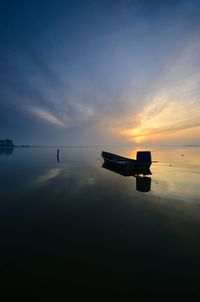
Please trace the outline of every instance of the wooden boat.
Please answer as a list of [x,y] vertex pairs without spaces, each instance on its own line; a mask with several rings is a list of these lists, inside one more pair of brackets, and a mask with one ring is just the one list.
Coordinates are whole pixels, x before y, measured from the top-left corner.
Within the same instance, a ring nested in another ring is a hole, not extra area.
[[129,170],[135,169],[138,168],[148,168],[150,167],[152,162],[151,159],[151,152],[149,151],[139,151],[138,150],[136,159],[132,159],[121,156],[111,153],[104,151],[102,153],[103,160],[104,158],[104,162],[110,165],[124,169]]

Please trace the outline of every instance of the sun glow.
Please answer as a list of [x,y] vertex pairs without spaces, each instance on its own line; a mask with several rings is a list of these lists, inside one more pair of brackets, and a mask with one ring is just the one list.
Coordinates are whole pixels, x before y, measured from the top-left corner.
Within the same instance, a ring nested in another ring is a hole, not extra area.
[[[141,113],[137,115],[138,124],[133,128],[127,128],[121,131],[121,134],[126,137],[129,141],[133,141],[137,144],[143,142],[155,142],[165,140],[171,140],[175,141],[181,138],[183,139],[189,136],[191,139],[194,135],[194,133],[200,126],[200,103],[197,107],[197,103],[190,102],[186,101],[178,102],[168,100],[166,96],[164,101],[162,96],[154,99],[149,105],[145,107]],[[200,134],[198,138],[200,140]]]
[[145,137],[143,131],[143,129],[141,128],[136,128],[134,129],[128,129],[121,132],[121,134],[127,137],[129,141],[133,141],[137,143],[137,144],[142,142],[142,141]]

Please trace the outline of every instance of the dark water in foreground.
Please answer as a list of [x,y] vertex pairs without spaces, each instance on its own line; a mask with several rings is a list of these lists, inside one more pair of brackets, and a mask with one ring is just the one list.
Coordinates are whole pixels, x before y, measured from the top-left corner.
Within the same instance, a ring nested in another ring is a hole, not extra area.
[[[0,222],[1,240],[0,259],[1,281],[0,288],[24,290],[55,289],[82,294],[101,293],[110,293],[142,295],[173,293],[177,294],[184,293],[199,295],[200,247],[200,147],[152,148],[153,160],[158,160],[151,167],[152,174],[145,178],[139,177],[125,177],[102,167],[101,148],[60,148],[60,163],[56,157],[56,148],[18,148],[11,152],[0,152]],[[103,148],[109,151],[135,158],[137,149],[125,148]]]

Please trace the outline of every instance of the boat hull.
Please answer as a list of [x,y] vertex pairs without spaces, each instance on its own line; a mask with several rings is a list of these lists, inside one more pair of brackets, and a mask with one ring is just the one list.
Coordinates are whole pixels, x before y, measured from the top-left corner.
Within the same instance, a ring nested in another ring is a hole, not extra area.
[[151,161],[149,162],[144,162],[124,157],[111,153],[103,151],[102,153],[102,157],[103,157],[105,163],[121,168],[128,170],[130,170],[138,168],[149,168],[151,165]]

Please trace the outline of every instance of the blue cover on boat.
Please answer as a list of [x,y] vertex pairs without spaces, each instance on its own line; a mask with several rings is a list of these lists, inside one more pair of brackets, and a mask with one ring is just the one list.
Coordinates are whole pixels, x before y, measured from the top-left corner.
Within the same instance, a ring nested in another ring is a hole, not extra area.
[[137,154],[137,161],[140,162],[149,162],[147,163],[151,162],[151,152],[149,151],[138,151]]

